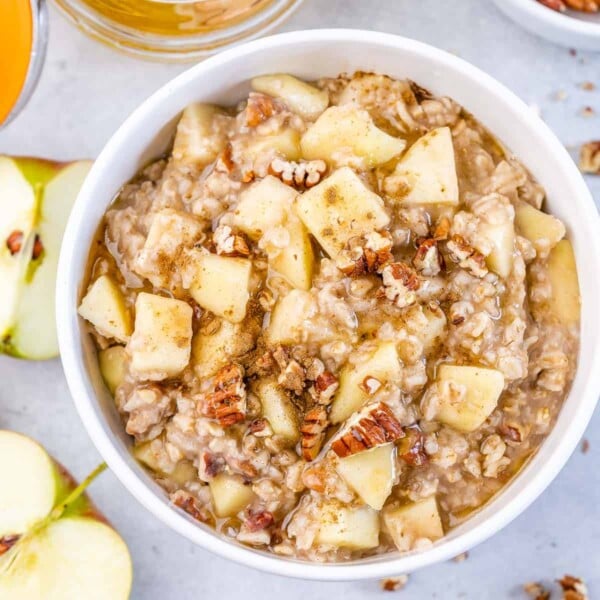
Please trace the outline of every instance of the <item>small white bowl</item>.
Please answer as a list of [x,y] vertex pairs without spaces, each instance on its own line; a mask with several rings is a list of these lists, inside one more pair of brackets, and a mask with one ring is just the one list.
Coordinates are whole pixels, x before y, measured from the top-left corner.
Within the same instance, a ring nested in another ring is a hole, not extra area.
[[[456,556],[495,533],[522,512],[541,493],[561,469],[579,441],[595,407],[600,386],[600,317],[600,239],[598,235],[598,216],[590,194],[580,174],[561,143],[521,100],[492,78],[457,57],[416,41],[385,34],[356,30],[316,30],[283,34],[242,45],[198,64],[161,88],[132,114],[109,141],[93,167],[74,206],[63,241],[57,286],[57,319],[62,360],[69,387],[82,420],[100,453],[120,480],[143,505],[168,526],[204,548],[241,563],[276,574],[321,580],[348,580],[378,578],[411,571]],[[230,104],[242,98],[248,91],[251,76],[285,71],[310,80],[356,70],[376,71],[400,78],[409,77],[438,94],[447,94],[461,103],[512,149],[548,191],[548,209],[565,222],[576,253],[583,301],[581,350],[577,375],[554,429],[535,456],[514,481],[478,513],[427,550],[403,556],[388,554],[343,564],[313,564],[271,555],[231,542],[169,504],[166,495],[129,453],[130,443],[113,402],[102,381],[92,341],[85,332],[76,311],[91,241],[106,209],[122,185],[142,166],[165,150],[181,110],[194,100]]]
[[493,0],[498,8],[518,24],[532,33],[543,37],[551,42],[571,48],[585,50],[600,51],[600,13],[594,13],[590,14],[571,10],[562,13],[549,9],[535,0]]

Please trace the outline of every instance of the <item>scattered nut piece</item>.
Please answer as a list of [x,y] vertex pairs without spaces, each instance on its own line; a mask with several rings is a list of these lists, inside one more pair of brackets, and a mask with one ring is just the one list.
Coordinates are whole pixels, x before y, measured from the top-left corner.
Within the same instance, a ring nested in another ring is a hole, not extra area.
[[541,4],[551,9],[559,12],[563,12],[566,10],[566,6],[562,0],[536,0]]
[[244,420],[246,413],[246,394],[245,385],[243,380],[244,374],[243,368],[237,364],[233,363],[220,369],[215,376],[215,391],[207,396],[207,415],[211,418],[216,418],[223,427],[229,427]]
[[250,127],[255,127],[270,118],[275,112],[275,103],[272,97],[263,94],[251,92],[249,95],[248,102],[246,109],[246,124]]
[[505,442],[511,442],[515,444],[522,443],[524,438],[523,433],[521,429],[517,424],[513,423],[502,423],[498,428],[498,432]]
[[232,157],[232,145],[228,143],[217,159],[215,165],[215,170],[221,172],[227,173],[231,173],[235,168],[235,164]]
[[595,116],[595,111],[593,107],[589,106],[584,106],[580,111],[580,115],[585,118],[589,118]]
[[281,180],[284,184],[300,188],[310,188],[316,185],[320,182],[327,170],[327,164],[322,160],[301,161],[301,162],[288,161],[280,158],[275,158],[271,163],[269,167],[269,173]]
[[561,579],[558,582],[562,588],[563,592],[563,600],[587,600],[589,599],[587,587],[584,581],[571,575],[566,575]]
[[457,262],[460,267],[468,271],[473,275],[481,278],[485,276],[488,272],[485,262],[485,257],[478,251],[469,244],[466,241],[461,235],[453,235],[447,243],[447,248],[453,261]]
[[573,10],[592,13],[600,11],[600,0],[563,0],[567,7]]
[[396,591],[402,590],[406,585],[408,581],[408,575],[404,574],[396,577],[387,578],[380,581],[380,585],[382,590],[391,592]]
[[274,523],[274,517],[272,513],[268,511],[256,511],[249,509],[247,512],[247,516],[244,522],[249,531],[254,532],[266,529]]
[[332,450],[341,458],[355,454],[386,443],[395,441],[405,435],[402,427],[388,406],[381,402],[375,405],[368,406],[360,412],[355,422],[332,443]]
[[291,359],[283,369],[278,378],[278,382],[283,388],[294,392],[299,395],[303,392],[306,382],[306,377],[304,369],[296,360]]
[[593,141],[586,143],[581,147],[580,158],[580,170],[586,173],[600,175],[600,141]]
[[189,493],[182,490],[178,490],[171,495],[171,500],[175,505],[183,510],[195,519],[201,522],[206,523],[209,519],[205,509],[199,506],[195,498]]
[[415,255],[412,261],[415,268],[425,277],[432,277],[437,275],[444,269],[444,260],[442,255],[438,249],[436,240],[432,238],[428,239],[420,239],[418,242],[418,247]]
[[523,585],[523,590],[534,600],[549,600],[550,596],[550,591],[545,588],[541,583],[537,582],[530,582]]
[[8,237],[6,241],[6,245],[11,255],[17,254],[21,250],[23,241],[23,232],[19,230],[14,230]]
[[382,387],[382,383],[376,378],[372,376],[367,376],[363,381],[360,386],[363,391],[369,395],[373,395]]
[[314,460],[319,453],[323,444],[328,423],[327,413],[324,406],[318,405],[309,410],[305,415],[304,420],[300,429],[301,433],[301,442],[302,458],[308,462]]
[[324,371],[323,373],[317,376],[314,386],[319,404],[326,405],[330,404],[335,393],[339,387],[339,382],[337,377],[328,371]]
[[400,308],[408,307],[415,303],[417,298],[416,293],[420,286],[420,280],[415,270],[407,264],[400,262],[388,264],[382,271],[383,281],[382,295],[394,303]]
[[231,227],[224,225],[219,225],[215,230],[213,234],[213,241],[217,254],[232,257],[246,257],[250,255],[249,245],[243,235],[233,233]]
[[385,231],[380,232],[374,231],[364,236],[359,236],[351,238],[347,243],[345,248],[338,255],[336,259],[336,263],[339,269],[345,274],[351,277],[358,277],[370,273],[377,273],[381,271],[383,267],[394,259],[391,252],[393,241],[389,232]]
[[453,562],[458,563],[464,562],[464,561],[468,559],[469,555],[469,554],[468,550],[458,555],[453,558]]
[[581,450],[583,454],[587,454],[589,451],[590,447],[590,443],[588,439],[583,439],[581,447]]
[[579,86],[582,90],[587,91],[594,91],[596,88],[596,86],[593,82],[589,81],[583,81]]

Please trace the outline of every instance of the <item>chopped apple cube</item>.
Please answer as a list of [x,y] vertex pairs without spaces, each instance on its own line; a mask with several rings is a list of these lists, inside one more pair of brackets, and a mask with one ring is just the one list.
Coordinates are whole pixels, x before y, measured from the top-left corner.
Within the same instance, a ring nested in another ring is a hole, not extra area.
[[416,540],[427,539],[433,542],[443,537],[444,532],[435,496],[432,496],[426,499],[384,511],[383,516],[384,525],[391,536],[399,551],[405,552],[413,548]]
[[314,263],[314,254],[308,232],[302,223],[293,215],[289,215],[288,220],[285,226],[289,235],[289,244],[279,252],[276,256],[269,260],[270,266],[287,280],[294,287],[301,290],[308,290],[311,288]]
[[327,107],[329,103],[329,93],[325,90],[321,90],[305,82],[287,74],[276,74],[256,77],[251,82],[252,90],[281,99],[290,109],[306,119],[312,120],[318,117]]
[[287,160],[294,161],[301,159],[301,153],[300,142],[301,138],[300,133],[296,130],[288,127],[272,134],[264,135],[253,135],[241,151],[242,156],[254,160],[263,159],[270,152],[274,152],[278,155]]
[[515,223],[518,231],[533,244],[536,249],[549,249],[554,247],[565,235],[565,226],[560,220],[553,216],[545,213],[524,202],[519,202],[516,208],[515,219]]
[[451,130],[447,127],[442,127],[429,132],[417,140],[408,150],[397,165],[395,170],[386,183],[386,188],[391,187],[394,191],[388,190],[391,195],[400,197],[404,204],[440,204],[457,205],[459,201],[459,192]]
[[497,225],[489,224],[483,224],[479,231],[481,235],[486,237],[492,243],[493,247],[492,251],[486,258],[486,263],[489,269],[504,279],[510,275],[512,269],[514,250],[514,241],[515,237],[514,226],[512,222],[508,222]]
[[550,253],[547,263],[548,274],[552,289],[552,293],[549,303],[549,307],[558,320],[566,325],[572,325],[579,322],[580,316],[581,304],[576,262],[572,246],[569,240],[564,239],[558,242]]
[[197,478],[198,474],[197,470],[190,461],[182,460],[177,463],[172,471],[168,472],[161,468],[159,459],[152,446],[152,442],[145,442],[134,447],[133,452],[136,459],[141,462],[152,471],[160,475],[167,477],[178,484],[182,485]]
[[291,344],[298,343],[303,340],[304,321],[315,313],[314,301],[310,293],[300,290],[291,290],[288,294],[279,299],[271,313],[270,320],[267,332],[267,337],[270,343],[274,345],[281,344]]
[[469,366],[460,366],[443,364],[438,369],[438,382],[447,381],[464,388],[465,393],[459,401],[451,395],[447,397],[442,396],[438,407],[437,416],[438,420],[462,432],[470,432],[480,427],[497,406],[498,400],[504,388],[504,376],[499,370]]
[[209,483],[215,513],[217,517],[230,517],[234,516],[249,505],[254,500],[254,494],[250,485],[246,485],[241,477],[221,473],[214,477]]
[[182,301],[143,292],[137,295],[136,306],[135,328],[128,346],[128,351],[131,357],[131,371],[142,379],[159,380],[179,374],[187,365],[190,358],[192,330],[192,309],[190,305]]
[[335,165],[349,164],[358,160],[368,169],[387,162],[402,152],[406,145],[405,140],[392,136],[377,128],[368,112],[354,105],[349,104],[341,106],[333,106],[324,111],[314,124],[306,131],[301,140],[301,144],[303,155],[306,159],[323,159]]
[[195,103],[185,108],[178,124],[173,150],[173,156],[176,161],[186,164],[192,164],[200,166],[206,165],[213,161],[226,145],[226,135],[215,126],[215,116],[223,113],[220,108],[211,104]]
[[261,380],[256,387],[256,392],[260,400],[262,407],[262,414],[268,421],[274,433],[282,437],[291,443],[295,443],[300,437],[299,427],[295,407],[286,393],[274,380]]
[[312,234],[318,241],[330,257],[334,258],[344,247],[347,241],[352,237],[372,232],[383,228],[389,224],[390,219],[384,208],[382,199],[366,187],[356,174],[348,166],[337,170],[330,176],[314,187],[305,192],[296,199],[295,208],[297,214]]
[[102,336],[115,339],[122,342],[127,342],[132,332],[131,317],[127,308],[122,294],[116,283],[107,275],[102,275],[91,286],[82,300],[78,310],[79,314],[93,325]]
[[418,334],[423,344],[424,350],[426,353],[432,350],[444,335],[446,331],[447,320],[442,308],[426,306],[423,309],[423,313],[427,320],[427,325]]
[[375,510],[380,510],[391,492],[395,475],[394,444],[385,444],[364,452],[339,459],[336,470],[365,503]]
[[249,259],[227,257],[214,254],[199,254],[197,258],[196,275],[190,289],[190,294],[199,305],[217,315],[235,323],[241,322],[245,318],[248,300],[252,263]]
[[378,512],[367,506],[357,507],[346,506],[334,501],[324,503],[319,514],[320,526],[315,539],[315,544],[345,548],[356,550],[374,548],[379,545],[379,537],[380,525]]
[[268,230],[281,224],[285,221],[292,202],[297,193],[294,189],[286,185],[274,176],[270,175],[253,184],[243,192],[234,213],[233,224],[256,241]]
[[113,394],[124,379],[127,373],[127,365],[128,359],[126,350],[124,346],[116,345],[103,350],[98,353],[100,370],[103,378],[109,390]]
[[345,420],[362,407],[370,397],[364,382],[368,378],[373,378],[383,386],[389,381],[397,381],[401,376],[401,368],[396,347],[393,342],[385,342],[380,345],[368,359],[358,365],[348,364],[342,370],[340,376],[340,384],[333,400],[330,416],[332,423],[339,423]]

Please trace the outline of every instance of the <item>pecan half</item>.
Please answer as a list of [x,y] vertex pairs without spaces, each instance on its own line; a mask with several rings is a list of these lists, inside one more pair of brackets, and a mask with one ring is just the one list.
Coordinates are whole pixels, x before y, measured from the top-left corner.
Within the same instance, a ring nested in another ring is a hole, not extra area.
[[357,236],[352,238],[347,242],[346,246],[338,255],[336,259],[336,263],[339,269],[345,274],[351,277],[358,277],[370,273],[378,273],[387,264],[391,262],[394,258],[391,252],[393,242],[390,233],[386,231],[378,232],[374,231],[363,236]]
[[11,255],[17,254],[21,250],[23,241],[23,232],[19,230],[14,230],[16,231],[11,232],[6,241],[6,245]]
[[4,554],[14,546],[21,536],[17,534],[7,535],[0,537],[0,557]]
[[423,276],[430,277],[438,275],[444,269],[444,260],[442,254],[438,251],[437,242],[433,237],[428,239],[419,239],[416,253],[412,260],[414,266]]
[[231,227],[224,225],[220,225],[215,230],[213,234],[213,241],[215,248],[217,254],[230,257],[246,257],[250,255],[250,251],[248,243],[245,237],[241,234],[233,233]]
[[273,98],[264,94],[256,93],[250,93],[246,110],[246,124],[250,127],[255,127],[268,119],[275,114],[276,105]]
[[301,428],[301,446],[302,458],[308,462],[310,462],[316,458],[322,447],[328,425],[327,413],[324,406],[318,405],[308,411],[305,416]]
[[415,303],[417,299],[416,292],[420,286],[420,281],[419,277],[414,269],[408,265],[402,262],[396,262],[388,265],[382,270],[383,282],[383,287],[380,294],[401,308],[407,307]]
[[215,391],[207,396],[207,416],[217,419],[223,427],[229,427],[244,420],[246,413],[246,394],[245,385],[243,380],[244,374],[243,368],[237,364],[233,363],[220,369],[215,376]]
[[316,185],[321,181],[327,170],[327,164],[322,160],[299,161],[301,162],[288,161],[280,158],[275,158],[271,163],[269,167],[269,173],[279,179],[287,185],[299,188],[310,188]]
[[587,600],[589,599],[587,586],[584,581],[571,575],[566,575],[558,581],[563,591],[563,600]]
[[329,371],[325,371],[316,377],[314,386],[317,396],[318,403],[324,405],[329,405],[331,402],[335,393],[339,387],[339,379]]
[[462,268],[468,271],[473,275],[480,278],[486,275],[488,271],[483,254],[474,248],[460,235],[453,235],[447,243],[447,248],[453,261],[457,263]]
[[580,152],[580,170],[586,173],[600,175],[600,141],[591,141],[583,145]]
[[405,435],[402,427],[389,407],[384,403],[380,402],[373,406],[368,406],[359,413],[354,424],[349,426],[346,432],[344,433],[332,443],[332,450],[341,458],[352,455],[389,442],[393,442]]

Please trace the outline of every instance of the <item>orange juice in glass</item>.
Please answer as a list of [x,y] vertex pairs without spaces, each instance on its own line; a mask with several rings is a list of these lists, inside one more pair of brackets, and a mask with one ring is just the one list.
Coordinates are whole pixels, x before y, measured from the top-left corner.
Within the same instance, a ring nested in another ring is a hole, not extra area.
[[43,61],[47,36],[47,18],[44,0],[0,0],[0,127],[7,124],[24,106],[32,93],[40,73]]

